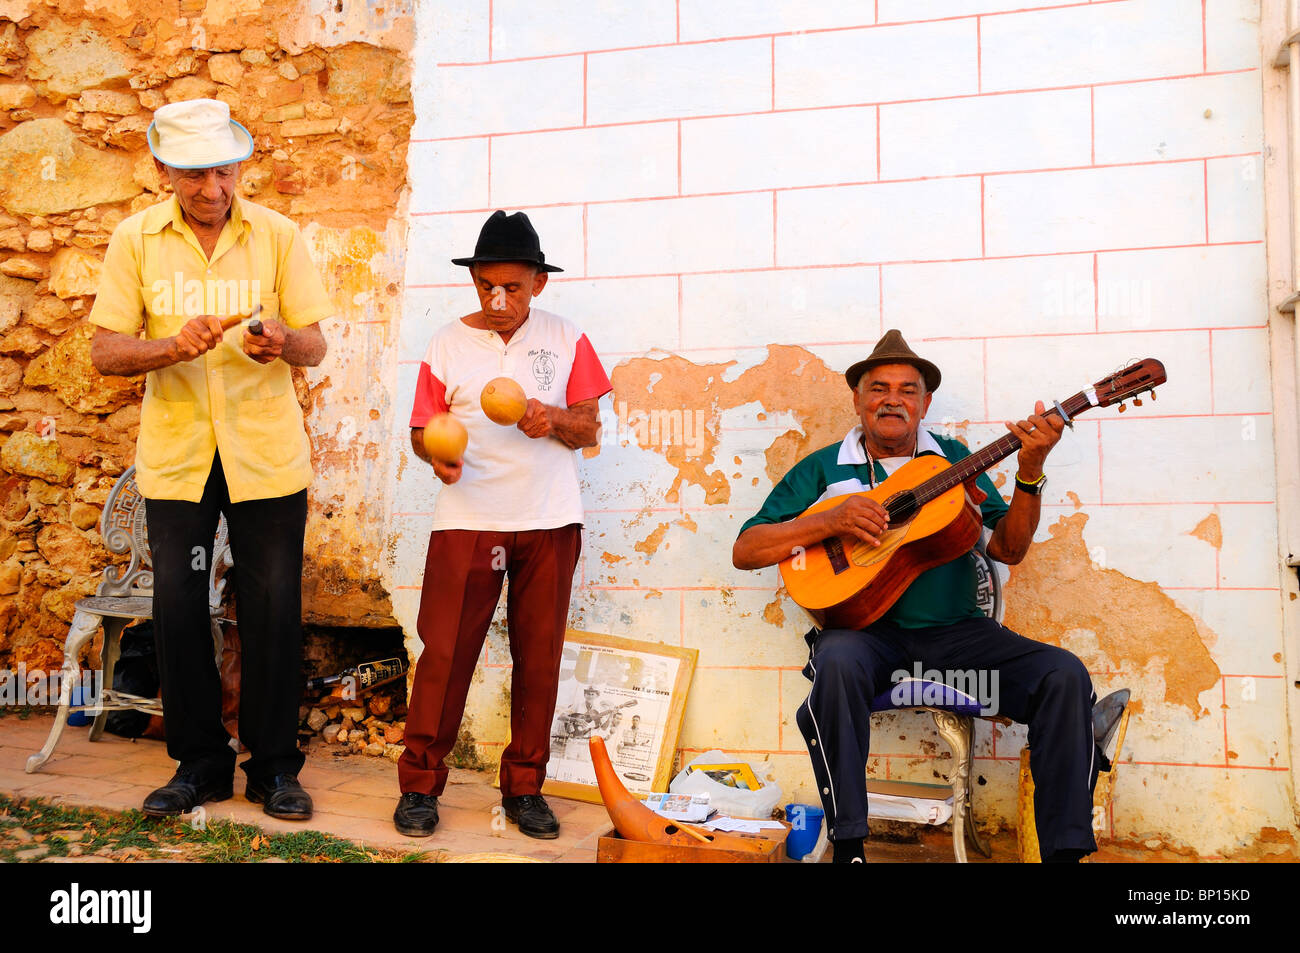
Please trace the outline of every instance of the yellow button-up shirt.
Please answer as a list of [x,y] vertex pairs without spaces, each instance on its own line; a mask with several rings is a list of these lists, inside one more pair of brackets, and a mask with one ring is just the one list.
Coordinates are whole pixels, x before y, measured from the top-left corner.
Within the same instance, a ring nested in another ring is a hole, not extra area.
[[[117,332],[153,339],[174,336],[193,316],[247,314],[260,302],[262,318],[273,318],[294,329],[303,328],[335,313],[295,222],[272,210],[236,198],[210,260],[206,255],[174,197],[123,220],[111,236],[89,322]],[[227,331],[223,343],[196,359],[148,372],[136,453],[136,481],[145,498],[200,501],[216,451],[220,453],[231,502],[279,497],[299,492],[311,483],[310,447],[292,384],[290,367],[281,359],[265,365],[253,361],[242,349],[242,326]]]

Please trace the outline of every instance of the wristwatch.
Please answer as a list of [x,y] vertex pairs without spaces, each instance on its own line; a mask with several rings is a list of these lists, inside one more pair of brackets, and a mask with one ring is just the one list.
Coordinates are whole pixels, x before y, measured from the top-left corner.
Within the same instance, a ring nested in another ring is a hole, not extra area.
[[1036,481],[1026,481],[1017,473],[1015,480],[1015,484],[1016,488],[1025,493],[1032,496],[1037,496],[1041,494],[1046,485],[1047,479],[1045,474],[1041,475]]

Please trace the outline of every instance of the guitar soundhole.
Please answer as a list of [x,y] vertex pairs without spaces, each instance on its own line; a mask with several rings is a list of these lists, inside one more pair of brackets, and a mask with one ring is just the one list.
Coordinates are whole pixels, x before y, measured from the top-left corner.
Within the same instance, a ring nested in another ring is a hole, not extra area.
[[833,571],[837,575],[845,571],[850,567],[841,539],[837,537],[833,537],[824,541],[824,546]]
[[889,516],[889,525],[898,526],[907,522],[915,515],[919,507],[915,494],[910,489],[896,494],[885,501],[885,507]]

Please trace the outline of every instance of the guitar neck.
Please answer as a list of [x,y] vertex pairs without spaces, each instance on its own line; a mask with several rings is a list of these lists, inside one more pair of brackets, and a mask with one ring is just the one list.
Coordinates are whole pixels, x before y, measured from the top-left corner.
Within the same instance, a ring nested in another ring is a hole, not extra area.
[[[917,505],[924,505],[951,489],[977,476],[1020,449],[1021,440],[1012,433],[1008,433],[969,455],[934,477],[916,487],[913,491]],[[1070,420],[1096,404],[1086,393],[1081,391],[1058,406],[1065,411],[1065,419]],[[1043,416],[1062,416],[1055,406],[1045,412]]]

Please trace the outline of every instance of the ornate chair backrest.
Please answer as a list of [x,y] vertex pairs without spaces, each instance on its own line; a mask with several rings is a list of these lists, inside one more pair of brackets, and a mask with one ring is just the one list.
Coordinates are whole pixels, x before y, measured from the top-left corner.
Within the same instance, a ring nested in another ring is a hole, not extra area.
[[977,603],[987,616],[1001,623],[1005,612],[1001,583],[997,563],[987,555],[983,538],[969,554],[975,564],[977,577],[976,586],[976,597]]
[[[145,512],[145,502],[137,487],[134,464],[120,476],[110,492],[101,517],[100,530],[106,547],[115,554],[130,554],[126,566],[108,566],[96,592],[99,597],[152,597],[154,581]],[[233,563],[229,545],[226,523],[223,515],[218,524],[209,576],[209,592],[210,612],[217,614],[224,599],[225,572]]]

